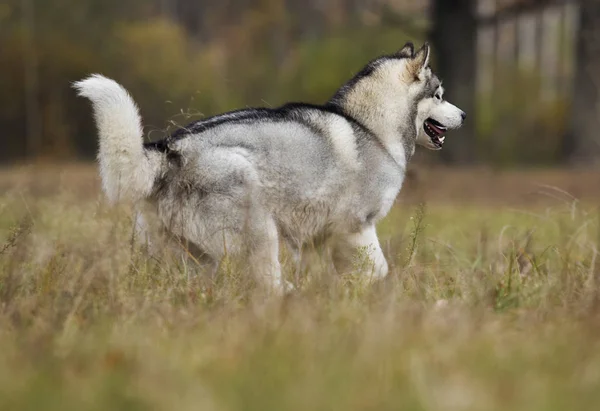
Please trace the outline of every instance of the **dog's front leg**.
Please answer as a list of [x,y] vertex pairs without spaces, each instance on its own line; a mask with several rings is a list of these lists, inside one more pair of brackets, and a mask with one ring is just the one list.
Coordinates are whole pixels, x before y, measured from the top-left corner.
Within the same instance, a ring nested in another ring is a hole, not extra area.
[[336,270],[340,274],[346,274],[354,272],[358,272],[363,276],[370,281],[375,281],[386,276],[388,272],[388,265],[381,249],[377,236],[375,226],[370,226],[357,233],[348,234],[336,240],[333,247],[333,260]]

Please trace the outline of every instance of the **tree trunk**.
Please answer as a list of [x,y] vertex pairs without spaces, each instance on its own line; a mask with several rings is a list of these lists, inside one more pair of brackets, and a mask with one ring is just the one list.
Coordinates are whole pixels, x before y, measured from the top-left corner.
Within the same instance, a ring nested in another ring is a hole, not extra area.
[[39,98],[39,90],[38,77],[39,73],[38,54],[35,37],[36,30],[35,13],[35,6],[31,0],[23,0],[22,3],[23,22],[25,26],[27,35],[25,49],[24,47],[25,84],[26,127],[27,129],[26,140],[26,155],[32,157],[38,156],[42,142],[42,133],[41,110]]
[[431,37],[435,57],[433,69],[443,81],[446,89],[445,98],[465,111],[468,117],[461,129],[450,133],[449,137],[441,153],[443,159],[447,162],[464,164],[473,163],[476,143],[475,138],[475,101],[477,30],[476,13],[476,0],[433,0],[432,5],[432,15],[433,25]]
[[204,39],[206,34],[204,31],[203,19],[205,16],[205,12],[207,8],[205,2],[194,0],[176,0],[174,5],[171,5],[171,10],[175,15],[176,18],[191,36],[202,39]]
[[577,38],[575,80],[570,129],[565,139],[564,154],[569,163],[574,164],[588,165],[600,163],[600,2],[596,0],[581,0],[579,14],[579,33]]

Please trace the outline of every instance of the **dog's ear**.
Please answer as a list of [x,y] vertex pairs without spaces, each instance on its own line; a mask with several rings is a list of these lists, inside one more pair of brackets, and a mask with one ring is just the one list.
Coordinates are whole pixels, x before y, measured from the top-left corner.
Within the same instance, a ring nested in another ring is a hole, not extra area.
[[407,42],[396,54],[401,57],[408,58],[412,58],[414,55],[414,44],[411,42]]
[[427,68],[429,64],[430,54],[430,47],[428,43],[425,43],[414,55],[414,56],[408,63],[407,69],[409,70],[410,74],[414,76],[416,80],[421,78],[421,74],[423,70]]

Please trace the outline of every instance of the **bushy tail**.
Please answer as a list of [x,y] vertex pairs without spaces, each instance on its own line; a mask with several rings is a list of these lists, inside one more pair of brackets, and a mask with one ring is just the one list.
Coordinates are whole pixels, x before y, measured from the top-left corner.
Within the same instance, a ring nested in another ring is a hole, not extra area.
[[115,202],[119,200],[138,200],[146,197],[150,194],[159,166],[160,161],[157,153],[145,151],[143,144],[143,131],[138,107],[125,89],[118,83],[100,75],[96,74],[73,84],[79,95],[88,98],[93,104],[94,115],[99,134],[99,150],[98,157],[103,188],[106,195],[111,202]]

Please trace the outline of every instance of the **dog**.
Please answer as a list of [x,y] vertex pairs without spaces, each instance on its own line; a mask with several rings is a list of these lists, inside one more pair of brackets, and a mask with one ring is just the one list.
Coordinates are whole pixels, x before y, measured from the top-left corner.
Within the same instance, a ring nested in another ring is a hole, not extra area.
[[417,52],[410,42],[398,51],[373,60],[345,84],[323,105],[290,103],[277,108],[252,108],[229,112],[192,123],[157,142],[144,143],[141,118],[136,104],[126,90],[113,80],[96,74],[73,84],[79,95],[91,100],[99,137],[98,159],[103,190],[111,202],[124,201],[146,204],[160,223],[169,233],[190,243],[216,268],[225,255],[243,257],[258,280],[270,290],[284,291],[287,285],[282,279],[279,257],[279,243],[285,243],[298,263],[304,246],[323,240],[331,249],[335,271],[345,272],[351,268],[353,254],[367,249],[370,263],[361,273],[372,282],[387,276],[388,266],[378,240],[376,224],[388,214],[402,186],[408,164],[417,144],[432,150],[441,150],[447,130],[460,128],[467,116],[463,111],[443,98],[444,88],[429,66],[430,47],[426,42]]

